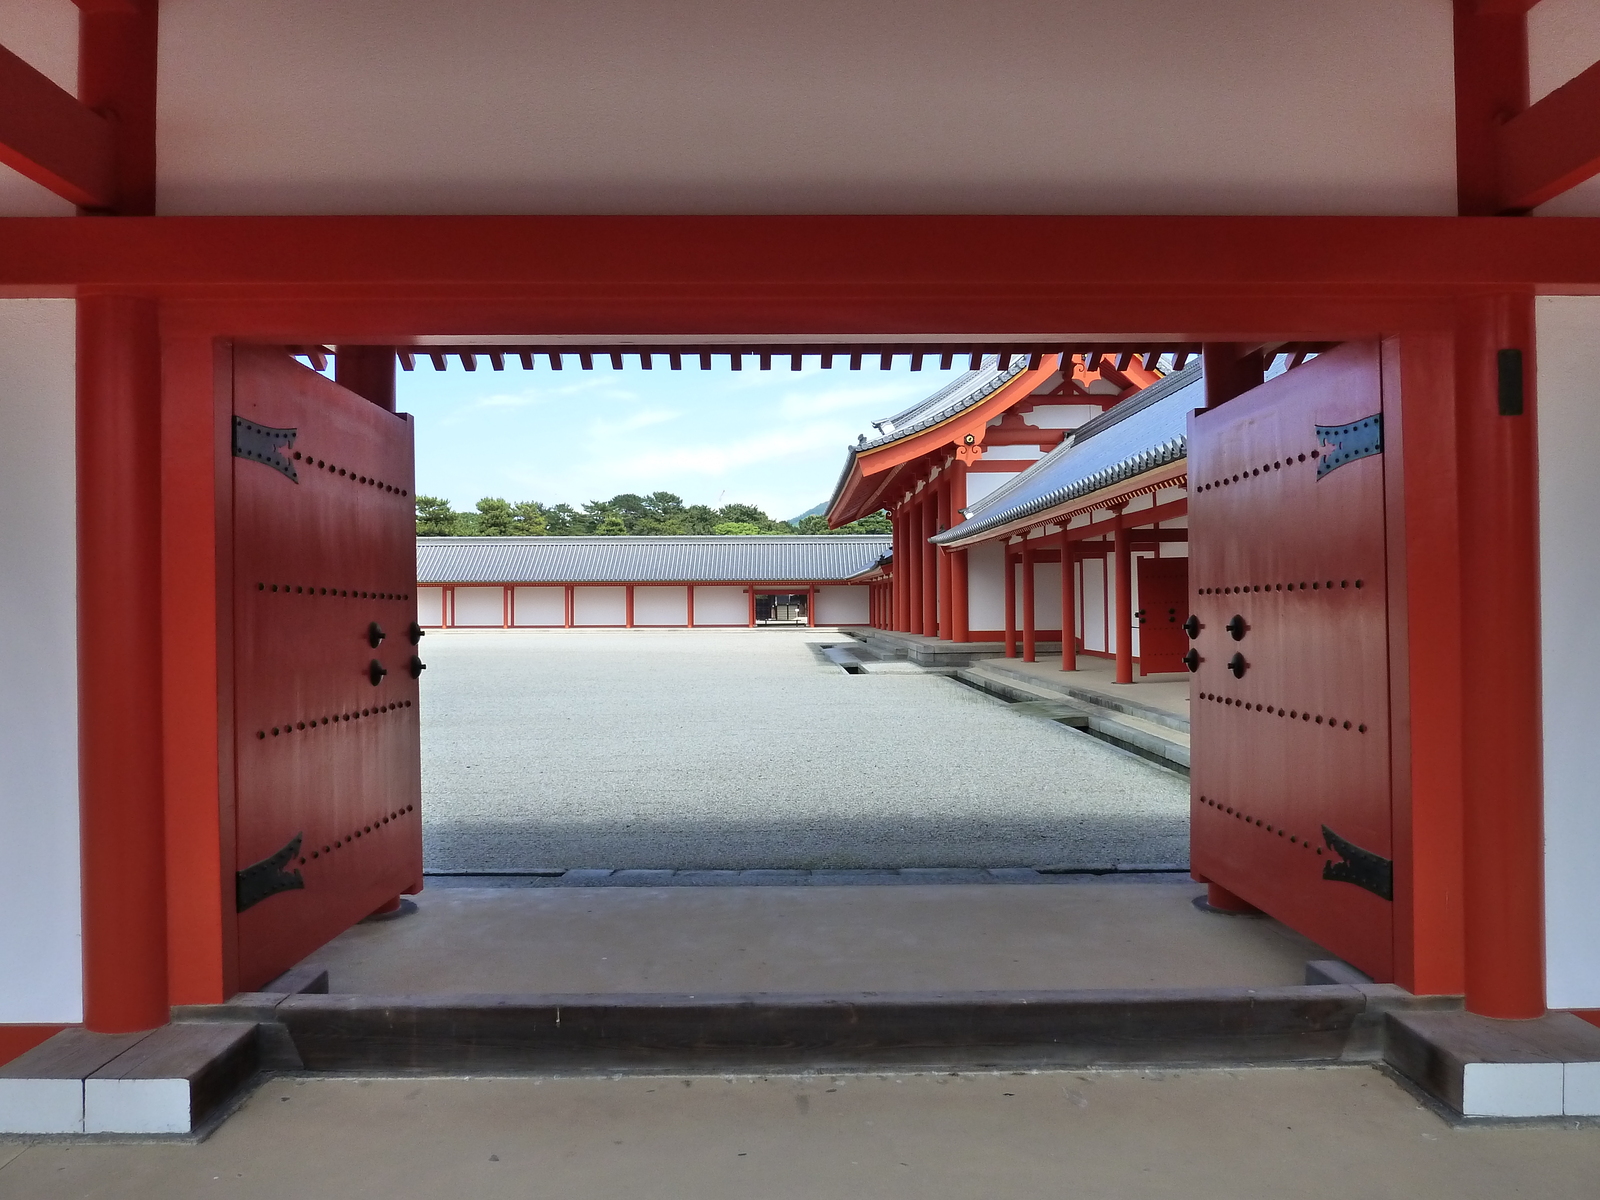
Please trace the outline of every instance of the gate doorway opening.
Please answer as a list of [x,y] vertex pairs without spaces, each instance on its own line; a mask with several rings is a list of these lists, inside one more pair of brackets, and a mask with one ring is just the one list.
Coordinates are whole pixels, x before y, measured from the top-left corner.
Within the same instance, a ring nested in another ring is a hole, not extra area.
[[815,624],[811,617],[810,597],[808,593],[757,593],[755,598],[756,608],[756,621],[758,625],[788,625],[795,626]]
[[[1133,615],[1140,625],[1126,628],[1130,636],[1136,631],[1148,639],[1140,664],[1140,677],[1167,675],[1184,667],[1184,649],[1191,637],[1182,634],[1196,605],[1188,601],[1187,560],[1152,556],[1136,557],[1141,608]],[[769,592],[750,589],[754,624],[807,626],[812,622],[814,610],[811,593]],[[526,881],[550,878],[556,867],[546,862],[525,859],[519,863],[487,864],[481,873],[511,877],[522,873]],[[1213,880],[1213,899],[1226,896],[1246,901],[1252,895],[1260,895],[1244,875],[1225,876],[1235,887]],[[1114,869],[1120,864],[1011,862],[999,869],[1029,869],[1065,867],[1064,874],[1074,871],[1092,875],[1092,868],[1104,866]],[[602,866],[597,863],[584,867],[564,866],[564,870],[586,870],[596,877],[614,872],[659,872],[665,869],[659,862],[648,866]],[[1147,857],[1124,864],[1133,867],[1158,867],[1176,872],[1188,864],[1186,855],[1153,862]],[[973,864],[955,860],[909,869],[940,870],[975,869]],[[873,603],[871,625],[878,625],[881,612],[894,610],[891,598],[884,604]],[[906,582],[902,565],[891,561],[885,573],[892,592],[897,568]],[[775,865],[770,863],[746,866],[748,870],[793,869],[787,864]],[[938,575],[929,590],[938,611]],[[875,673],[865,666],[861,671],[846,673],[856,677]],[[1033,556],[1036,564],[1048,562],[1043,554]],[[430,687],[439,676],[429,676],[423,686]],[[476,765],[462,763],[462,774]],[[1014,598],[1026,607],[1027,600],[1020,595]],[[463,871],[456,878],[471,877],[470,871]],[[1033,355],[1043,367],[1043,354]],[[1205,749],[1197,744],[1195,752],[1203,754]],[[1364,965],[1371,966],[1377,961],[1369,958]],[[1074,591],[1082,597],[1081,583]],[[868,861],[862,865],[868,869],[875,865]]]

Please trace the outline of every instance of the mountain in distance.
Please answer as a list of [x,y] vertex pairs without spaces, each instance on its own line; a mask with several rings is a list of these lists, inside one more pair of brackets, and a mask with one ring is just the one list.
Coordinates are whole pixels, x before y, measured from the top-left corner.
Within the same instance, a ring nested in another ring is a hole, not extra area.
[[822,502],[795,517],[788,519],[787,523],[792,525],[796,524],[804,518],[813,515],[820,516],[826,514],[828,507],[828,500]]

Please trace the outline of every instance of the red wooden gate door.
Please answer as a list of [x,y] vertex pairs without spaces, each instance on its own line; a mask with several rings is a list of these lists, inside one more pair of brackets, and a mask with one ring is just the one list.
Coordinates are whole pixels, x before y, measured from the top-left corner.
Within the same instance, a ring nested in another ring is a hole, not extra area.
[[1184,671],[1184,658],[1188,645],[1183,625],[1190,612],[1188,592],[1188,560],[1184,558],[1140,558],[1136,561],[1139,607],[1135,614],[1138,623],[1140,675]]
[[415,611],[413,432],[408,418],[390,413],[295,362],[278,348],[237,347],[234,354],[234,619],[238,957],[241,988],[257,988],[384,903],[421,887],[420,766]]
[[1392,853],[1383,458],[1383,388],[1377,344],[1343,345],[1218,408],[1191,416],[1189,448],[1192,630],[1192,860],[1196,875],[1234,892],[1380,980],[1392,979]]

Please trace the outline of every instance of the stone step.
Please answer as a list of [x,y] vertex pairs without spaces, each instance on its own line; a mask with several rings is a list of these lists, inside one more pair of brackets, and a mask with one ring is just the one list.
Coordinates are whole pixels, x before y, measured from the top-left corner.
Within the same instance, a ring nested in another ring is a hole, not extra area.
[[295,996],[274,1010],[309,1072],[566,1072],[772,1070],[874,1070],[892,1066],[949,1069],[1208,1064],[1376,1062],[1382,1057],[1383,1017],[1392,1010],[1435,1005],[1389,985],[1309,987],[1168,989],[936,994],[561,995]]
[[955,670],[952,675],[961,682],[1043,716],[1081,730],[1172,769],[1188,772],[1190,761],[1189,734],[1141,715],[1132,715],[1083,698],[1094,694],[1078,688],[1078,695],[1021,674],[998,669],[991,661]]
[[1471,1118],[1600,1117],[1600,1029],[1570,1013],[1552,1013],[1534,1020],[1498,1020],[1462,1012],[1392,1012],[1386,1015],[1385,1062],[1455,1112]]

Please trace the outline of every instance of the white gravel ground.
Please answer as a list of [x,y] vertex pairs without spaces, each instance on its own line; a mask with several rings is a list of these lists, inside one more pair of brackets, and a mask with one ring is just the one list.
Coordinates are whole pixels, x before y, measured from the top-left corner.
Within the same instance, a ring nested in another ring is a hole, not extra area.
[[807,643],[848,640],[827,630],[435,632],[423,644],[422,715],[425,861],[430,871],[550,868],[835,868],[1188,863],[1188,786],[1178,776],[1045,719],[1026,715],[944,677],[920,674],[847,674],[820,659]]

